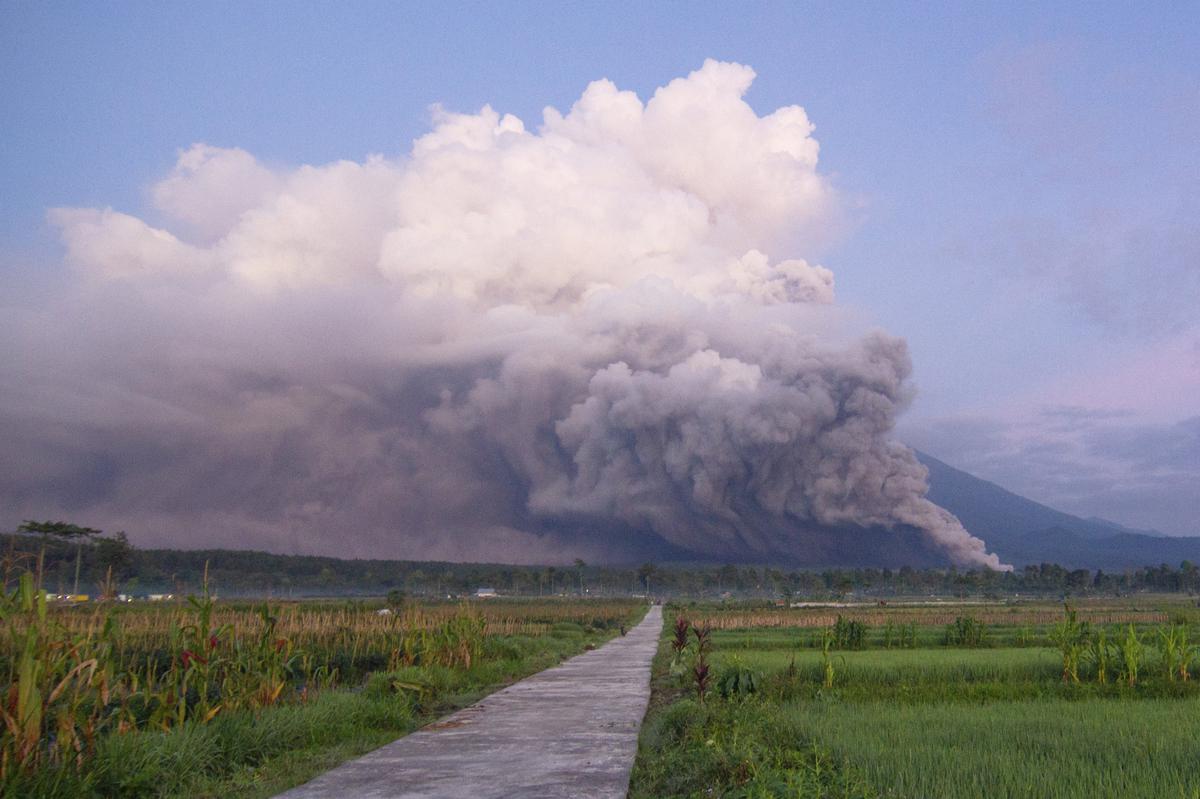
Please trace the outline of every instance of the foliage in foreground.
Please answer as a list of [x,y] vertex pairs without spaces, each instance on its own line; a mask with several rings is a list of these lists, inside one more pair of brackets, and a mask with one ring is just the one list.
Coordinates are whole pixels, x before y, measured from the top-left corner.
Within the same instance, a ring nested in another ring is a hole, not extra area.
[[[323,717],[317,707],[333,707],[336,685],[357,683],[373,669],[355,669],[352,683],[344,683],[337,663],[375,665],[367,688],[389,699],[380,707],[393,734],[414,718],[436,710],[449,694],[479,691],[549,665],[584,646],[585,639],[628,621],[634,603],[612,603],[581,609],[585,615],[606,607],[605,617],[585,625],[561,620],[536,636],[488,634],[495,626],[476,608],[466,605],[432,616],[415,607],[383,616],[363,607],[347,615],[346,622],[303,648],[280,630],[276,611],[264,605],[254,609],[221,609],[207,592],[166,614],[118,612],[116,607],[86,616],[50,607],[32,572],[24,572],[15,590],[0,592],[0,613],[5,635],[0,641],[0,674],[6,678],[0,710],[0,794],[6,796],[165,795],[181,776],[211,778],[245,766],[253,767],[273,752],[291,749],[296,736],[311,743],[370,740],[371,722],[349,726]],[[262,731],[285,725],[272,738]],[[140,628],[127,635],[122,622]],[[349,653],[339,643],[353,641]],[[375,654],[362,661],[363,649]]]
[[876,796],[866,782],[844,763],[812,744],[797,720],[770,704],[754,700],[727,701],[714,699],[701,703],[688,698],[674,703],[650,719],[642,737],[642,756],[635,767],[630,792],[631,799],[668,799],[676,797],[723,797],[727,799],[755,799],[769,797],[812,797],[816,799],[856,799]]
[[[205,794],[201,786],[218,784],[222,778],[258,767],[277,755],[295,749],[309,749],[348,740],[362,740],[378,743],[410,730],[414,724],[412,706],[400,695],[382,698],[346,692],[328,692],[305,704],[280,707],[256,713],[248,711],[232,713],[207,724],[189,724],[166,732],[146,731],[102,738],[85,770],[56,766],[17,776],[5,785],[4,797],[129,797],[194,796]],[[214,796],[225,792],[212,790]]]
[[314,695],[305,702],[220,715],[207,724],[189,723],[167,731],[144,730],[103,737],[83,770],[60,765],[12,777],[0,792],[5,797],[186,797],[269,796],[311,777],[347,758],[360,754],[406,733],[436,716],[470,703],[490,689],[550,665],[581,648],[589,637],[582,627],[562,625],[555,635],[490,639],[483,655],[470,668],[427,665],[375,673],[358,690],[326,690]]

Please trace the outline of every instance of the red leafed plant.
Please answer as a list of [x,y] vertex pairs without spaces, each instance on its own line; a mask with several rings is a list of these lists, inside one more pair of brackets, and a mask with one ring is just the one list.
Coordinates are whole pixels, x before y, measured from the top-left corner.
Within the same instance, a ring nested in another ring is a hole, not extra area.
[[674,637],[671,643],[675,658],[680,657],[688,644],[689,636],[690,622],[684,617],[680,616],[675,619],[674,628]]

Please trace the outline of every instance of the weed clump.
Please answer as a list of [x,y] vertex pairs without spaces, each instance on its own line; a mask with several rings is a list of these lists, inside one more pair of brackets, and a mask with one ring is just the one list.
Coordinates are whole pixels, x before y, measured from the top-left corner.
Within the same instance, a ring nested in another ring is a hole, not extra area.
[[737,699],[749,697],[758,693],[762,685],[762,676],[756,671],[748,667],[741,659],[733,657],[718,673],[715,685],[718,692],[722,699]]
[[817,796],[832,799],[866,799],[878,795],[847,765],[812,743],[795,720],[771,705],[761,703],[699,702],[685,698],[673,704],[650,721],[642,739],[642,754],[634,769],[630,791],[631,799],[664,799],[699,796],[746,797],[776,797]]

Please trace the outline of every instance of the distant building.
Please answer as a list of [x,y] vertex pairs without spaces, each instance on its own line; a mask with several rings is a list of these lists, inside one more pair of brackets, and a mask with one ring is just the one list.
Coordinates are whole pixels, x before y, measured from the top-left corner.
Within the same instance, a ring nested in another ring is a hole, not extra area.
[[490,587],[479,587],[475,592],[474,596],[477,598],[493,598],[498,596],[498,595],[495,589]]

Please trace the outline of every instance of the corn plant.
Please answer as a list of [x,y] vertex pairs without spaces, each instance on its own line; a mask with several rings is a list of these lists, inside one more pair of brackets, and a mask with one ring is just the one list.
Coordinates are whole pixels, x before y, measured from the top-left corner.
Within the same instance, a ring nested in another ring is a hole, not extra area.
[[250,690],[243,689],[240,693],[251,696],[256,706],[270,706],[278,702],[286,686],[288,678],[294,671],[293,644],[286,639],[279,637],[276,631],[278,619],[266,603],[257,610],[263,625],[255,644],[239,648],[236,673],[243,686],[250,682]]
[[48,659],[48,647],[43,646],[46,635],[46,601],[44,593],[35,589],[32,576],[27,572],[21,576],[15,592],[4,597],[4,614],[6,623],[19,614],[27,624],[21,632],[12,627],[13,649],[19,652],[8,694],[2,710],[4,725],[3,750],[0,768],[5,773],[13,769],[26,769],[38,763],[39,749],[46,714],[49,683],[54,679],[55,664]]
[[1140,665],[1144,651],[1144,645],[1132,622],[1127,628],[1126,634],[1119,643],[1119,651],[1121,659],[1119,675],[1121,679],[1131,686],[1137,683]]
[[970,647],[979,647],[985,643],[987,636],[987,626],[979,620],[971,616],[958,616],[946,628],[944,639],[945,644],[949,646]]
[[1106,632],[1102,627],[1088,643],[1087,656],[1096,669],[1096,679],[1098,683],[1104,684],[1108,683],[1108,675],[1111,651],[1111,645],[1108,641]]
[[468,603],[463,603],[455,615],[436,628],[433,637],[433,648],[430,660],[440,665],[452,668],[457,667],[469,669],[481,652],[486,625],[482,617]]
[[833,687],[834,679],[834,669],[830,653],[832,647],[834,642],[834,634],[829,630],[825,630],[821,639],[823,677],[823,684],[824,688],[828,689]]
[[864,645],[867,629],[866,625],[860,621],[852,619],[846,619],[838,615],[832,630],[835,649],[861,649]]
[[1200,656],[1200,645],[1193,644],[1189,644],[1187,640],[1187,631],[1184,627],[1183,640],[1181,647],[1181,655],[1179,665],[1179,677],[1181,681],[1186,681],[1190,680],[1190,670],[1191,666]]
[[16,654],[10,666],[9,685],[0,713],[0,782],[17,772],[30,772],[45,764],[79,764],[92,750],[108,719],[103,710],[110,700],[114,679],[112,656],[115,627],[110,616],[90,640],[66,630],[49,617],[45,595],[31,572],[22,573],[15,590],[0,597],[0,615],[9,633],[10,645]]
[[1180,624],[1174,624],[1157,630],[1165,675],[1169,681],[1181,680],[1186,681],[1190,678],[1189,665],[1193,654],[1188,642],[1188,631],[1186,625]]
[[1062,659],[1062,682],[1079,682],[1078,668],[1081,655],[1086,646],[1089,636],[1089,629],[1087,623],[1078,621],[1076,611],[1067,604],[1065,610],[1066,617],[1051,630],[1050,639],[1059,649]]

